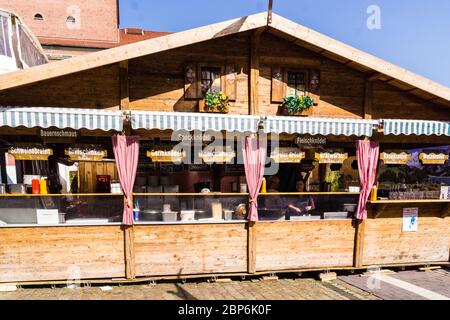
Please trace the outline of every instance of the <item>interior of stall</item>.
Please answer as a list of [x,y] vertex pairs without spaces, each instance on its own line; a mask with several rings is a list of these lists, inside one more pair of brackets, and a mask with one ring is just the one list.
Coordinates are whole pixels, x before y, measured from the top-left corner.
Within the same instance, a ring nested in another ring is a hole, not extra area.
[[0,224],[19,224],[104,223],[121,221],[121,212],[120,208],[123,201],[115,163],[113,158],[112,145],[110,136],[72,130],[50,129],[29,130],[23,135],[2,135],[0,146],[1,179],[0,184]]
[[449,199],[450,179],[450,163],[449,159],[450,149],[450,145],[382,145],[380,152],[380,162],[378,175],[377,200],[406,200]]

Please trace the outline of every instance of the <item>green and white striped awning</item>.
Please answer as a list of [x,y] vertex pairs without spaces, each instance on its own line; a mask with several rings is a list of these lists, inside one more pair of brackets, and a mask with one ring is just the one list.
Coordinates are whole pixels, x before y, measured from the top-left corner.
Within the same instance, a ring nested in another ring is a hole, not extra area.
[[206,131],[210,130],[214,131],[243,132],[257,132],[260,116],[237,115],[209,113],[166,112],[135,111],[131,111],[131,120],[133,129],[145,129],[149,130],[153,129],[178,131],[179,130],[193,131],[195,130]]
[[123,127],[123,122],[122,111],[85,109],[34,107],[0,107],[0,126],[17,127],[23,126],[29,128],[39,127],[44,128],[56,127],[62,129],[66,128],[96,130],[111,131],[109,130],[122,131]]
[[390,119],[384,119],[382,121],[385,135],[427,135],[425,136],[435,135],[442,136],[440,135],[450,136],[450,122],[446,121],[436,121],[414,120]]
[[341,118],[297,117],[270,116],[265,118],[265,131],[268,133],[292,133],[316,135],[342,135],[349,136],[353,135],[358,136],[372,136],[374,130],[379,124],[378,120],[346,119]]

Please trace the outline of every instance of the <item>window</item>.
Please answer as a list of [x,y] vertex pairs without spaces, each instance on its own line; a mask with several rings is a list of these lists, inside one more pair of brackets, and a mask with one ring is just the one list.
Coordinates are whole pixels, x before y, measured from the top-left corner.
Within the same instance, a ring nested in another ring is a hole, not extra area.
[[306,95],[306,87],[307,79],[306,72],[288,72],[287,93],[287,95],[293,95],[302,96]]
[[44,20],[43,16],[41,15],[43,14],[38,13],[34,15],[34,20]]
[[201,70],[201,90],[203,95],[207,93],[208,92],[220,92],[221,90],[221,70],[220,68],[216,68],[202,67]]
[[76,19],[72,16],[68,16],[70,17],[67,17],[66,23],[76,23]]

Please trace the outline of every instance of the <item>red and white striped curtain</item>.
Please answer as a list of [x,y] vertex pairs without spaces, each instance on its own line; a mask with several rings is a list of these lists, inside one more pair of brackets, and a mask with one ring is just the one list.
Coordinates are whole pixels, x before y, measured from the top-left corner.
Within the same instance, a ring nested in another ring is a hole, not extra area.
[[135,180],[139,154],[139,136],[113,136],[112,141],[114,154],[121,186],[125,197],[122,223],[125,225],[133,225],[133,207],[132,192]]
[[361,186],[360,195],[358,206],[356,213],[357,219],[362,220],[367,219],[367,209],[366,207],[371,191],[376,179],[378,162],[379,158],[379,142],[367,141],[359,140],[356,144],[356,149],[360,182]]

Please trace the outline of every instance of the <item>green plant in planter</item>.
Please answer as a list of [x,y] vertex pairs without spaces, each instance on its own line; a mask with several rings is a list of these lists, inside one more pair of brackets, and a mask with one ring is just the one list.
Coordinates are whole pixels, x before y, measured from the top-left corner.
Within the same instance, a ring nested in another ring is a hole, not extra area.
[[229,99],[227,95],[225,93],[221,92],[207,92],[205,96],[205,106],[208,110],[209,111],[217,110],[218,111],[227,113],[229,109]]
[[302,112],[307,110],[314,104],[314,100],[312,98],[308,96],[303,96],[292,95],[285,97],[283,100],[283,104],[289,114],[293,114],[298,112]]

